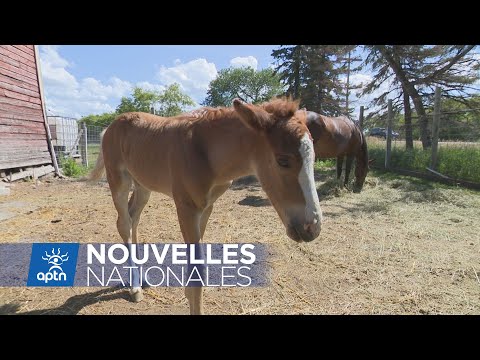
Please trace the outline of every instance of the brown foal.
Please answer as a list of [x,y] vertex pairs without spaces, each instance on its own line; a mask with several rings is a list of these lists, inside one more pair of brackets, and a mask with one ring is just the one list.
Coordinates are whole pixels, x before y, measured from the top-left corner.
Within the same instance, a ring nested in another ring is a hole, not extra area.
[[[117,226],[120,236],[126,244],[137,243],[137,229],[141,213],[148,201],[152,191],[163,193],[174,199],[180,226],[185,243],[200,243],[215,201],[228,189],[234,179],[248,175],[256,175],[284,225],[288,236],[297,242],[314,240],[320,234],[322,217],[313,175],[314,153],[313,143],[306,121],[306,111],[298,109],[298,102],[287,99],[276,99],[258,106],[244,103],[236,98],[232,108],[206,108],[170,118],[165,118],[145,113],[134,112],[120,115],[104,132],[101,149],[96,166],[90,175],[91,180],[100,180],[105,170],[115,207],[118,213]],[[202,287],[185,287],[185,293],[189,302],[191,314],[202,314]],[[142,287],[135,287],[130,290],[134,300],[139,302],[142,297]],[[132,182],[135,186],[132,195],[128,198]]]

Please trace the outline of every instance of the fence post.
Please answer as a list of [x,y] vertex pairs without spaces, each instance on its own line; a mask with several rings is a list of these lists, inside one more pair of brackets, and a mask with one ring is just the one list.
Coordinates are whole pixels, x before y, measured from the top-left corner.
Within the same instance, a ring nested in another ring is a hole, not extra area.
[[431,169],[436,170],[437,165],[438,149],[438,144],[439,130],[441,114],[441,89],[437,86],[435,90],[434,111],[432,130],[431,164]]
[[393,118],[393,109],[392,100],[388,100],[388,111],[386,139],[386,145],[385,164],[385,168],[387,171],[390,167],[391,155],[391,138]]
[[359,124],[360,129],[363,131],[364,114],[364,106],[360,106]]
[[87,127],[85,122],[83,122],[82,125],[83,129],[82,154],[81,153],[82,159],[82,164],[86,167],[88,167],[88,148],[87,150],[88,144]]

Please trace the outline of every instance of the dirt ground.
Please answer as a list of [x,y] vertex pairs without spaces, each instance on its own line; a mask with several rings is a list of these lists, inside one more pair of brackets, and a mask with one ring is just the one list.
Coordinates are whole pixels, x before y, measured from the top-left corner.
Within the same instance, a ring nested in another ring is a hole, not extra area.
[[[363,192],[358,194],[336,187],[331,172],[316,175],[324,221],[320,238],[311,243],[297,244],[286,236],[284,228],[258,183],[236,184],[217,201],[205,234],[205,242],[263,242],[269,245],[270,286],[261,288],[205,288],[204,310],[208,314],[480,314],[480,193],[438,185],[404,177],[370,173]],[[10,196],[0,196],[0,243],[31,242],[120,242],[115,224],[116,216],[107,183],[89,185],[82,181],[43,179],[41,183],[17,182],[12,186]],[[181,288],[150,288],[145,290],[145,299],[139,303],[130,302],[127,290],[108,288],[0,288],[0,314],[188,314],[188,305]],[[153,194],[138,226],[140,239],[145,242],[182,242],[173,201],[160,194]]]

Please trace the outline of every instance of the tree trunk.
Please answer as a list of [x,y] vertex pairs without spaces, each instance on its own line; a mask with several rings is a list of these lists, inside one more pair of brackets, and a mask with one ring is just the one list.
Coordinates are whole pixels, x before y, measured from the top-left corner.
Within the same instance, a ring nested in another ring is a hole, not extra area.
[[347,116],[349,116],[349,105],[350,85],[350,79],[351,59],[351,51],[349,51],[348,54],[347,71],[346,90],[346,95],[345,114]]
[[295,51],[294,62],[295,60],[294,67],[294,78],[293,91],[293,95],[294,99],[298,99],[299,97],[300,78],[301,56],[301,45],[298,45],[294,51]]
[[410,95],[413,101],[416,112],[419,118],[419,122],[420,130],[422,145],[424,150],[431,147],[432,143],[431,135],[428,129],[428,119],[420,96],[414,87],[412,86],[413,90],[410,91]]
[[411,111],[409,95],[405,89],[403,89],[404,112],[405,116],[405,133],[406,145],[406,149],[413,149],[413,142],[412,121],[412,111]]
[[421,138],[423,149],[426,149],[430,147],[432,142],[430,133],[428,130],[428,121],[424,107],[420,96],[414,85],[410,82],[408,80],[405,73],[402,68],[400,63],[396,60],[391,52],[384,46],[375,46],[385,58],[391,68],[404,89],[412,99],[416,112],[419,118],[419,122],[420,128]]

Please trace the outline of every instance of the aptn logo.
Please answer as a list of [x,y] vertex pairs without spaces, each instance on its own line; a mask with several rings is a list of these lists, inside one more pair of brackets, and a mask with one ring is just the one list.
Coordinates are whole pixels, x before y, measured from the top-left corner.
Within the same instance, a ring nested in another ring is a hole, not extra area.
[[68,251],[65,255],[60,255],[60,247],[55,255],[55,248],[52,248],[51,255],[45,252],[46,257],[42,257],[42,259],[47,261],[47,263],[53,265],[49,269],[47,273],[41,272],[37,273],[37,280],[47,283],[52,280],[57,281],[66,281],[67,277],[61,266],[64,262],[68,261],[69,257],[68,256]]
[[33,243],[32,249],[27,286],[73,286],[75,275],[76,266],[79,244],[71,244]]

